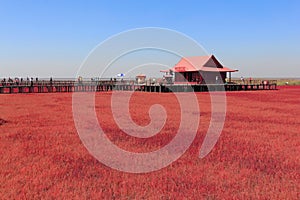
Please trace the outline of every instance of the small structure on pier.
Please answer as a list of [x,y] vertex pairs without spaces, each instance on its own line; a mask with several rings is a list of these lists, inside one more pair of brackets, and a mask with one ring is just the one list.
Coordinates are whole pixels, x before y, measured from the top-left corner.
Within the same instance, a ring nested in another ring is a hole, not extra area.
[[174,81],[175,84],[187,83],[188,82],[191,84],[222,84],[226,82],[225,80],[227,76],[227,71],[229,74],[228,81],[231,82],[231,72],[236,72],[239,70],[232,69],[225,67],[216,59],[214,55],[207,56],[201,56],[187,57],[183,57],[172,69],[161,71],[166,73],[166,75],[173,71],[175,76]]
[[138,74],[136,77],[136,82],[139,84],[144,84],[146,80],[146,75],[144,74]]

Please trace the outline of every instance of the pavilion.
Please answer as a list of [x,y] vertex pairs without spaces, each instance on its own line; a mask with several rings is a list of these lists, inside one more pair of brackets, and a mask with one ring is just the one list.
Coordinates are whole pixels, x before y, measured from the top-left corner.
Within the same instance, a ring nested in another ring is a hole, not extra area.
[[201,56],[185,57],[181,58],[179,62],[172,68],[168,70],[162,70],[162,72],[166,72],[168,76],[170,74],[175,74],[174,83],[177,84],[185,83],[189,82],[191,84],[208,84],[225,83],[225,79],[227,78],[227,73],[229,73],[228,82],[231,82],[231,72],[236,72],[239,70],[228,68],[224,66],[218,61],[214,55],[210,55],[208,56]]

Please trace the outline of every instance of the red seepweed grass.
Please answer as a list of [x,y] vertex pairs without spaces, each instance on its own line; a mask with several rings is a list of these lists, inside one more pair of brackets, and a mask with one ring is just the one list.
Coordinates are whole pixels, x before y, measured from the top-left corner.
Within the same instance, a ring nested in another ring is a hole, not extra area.
[[[0,95],[0,138],[1,150],[0,169],[0,194],[2,199],[24,198],[113,198],[130,199],[134,198],[165,199],[201,198],[212,199],[242,199],[246,198],[279,199],[299,199],[300,195],[300,138],[299,131],[300,123],[299,119],[300,111],[300,86],[282,87],[274,91],[227,92],[227,113],[224,128],[218,142],[210,154],[202,159],[198,158],[199,150],[209,125],[211,114],[209,93],[197,93],[200,110],[200,123],[196,138],[185,154],[170,165],[158,171],[144,174],[131,174],[114,170],[102,164],[89,154],[80,140],[75,128],[72,113],[72,93],[32,94]],[[140,139],[129,136],[119,129],[113,119],[110,107],[111,93],[96,93],[96,110],[100,125],[107,134],[110,140],[120,147],[129,151],[140,152],[146,152],[158,149],[172,140],[176,134],[180,121],[180,108],[174,94],[163,94],[135,92],[130,101],[130,112],[133,120],[140,125],[147,125],[150,121],[148,113],[150,106],[154,104],[160,104],[165,107],[168,117],[165,125],[160,133],[148,139]]]

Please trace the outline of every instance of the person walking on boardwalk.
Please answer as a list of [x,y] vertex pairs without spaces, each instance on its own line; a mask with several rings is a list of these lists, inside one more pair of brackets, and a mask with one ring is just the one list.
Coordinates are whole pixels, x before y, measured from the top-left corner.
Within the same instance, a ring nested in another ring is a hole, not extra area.
[[5,86],[6,84],[6,79],[4,77],[1,82],[2,82],[2,86]]
[[244,76],[241,76],[241,80],[244,85],[245,81],[243,77]]

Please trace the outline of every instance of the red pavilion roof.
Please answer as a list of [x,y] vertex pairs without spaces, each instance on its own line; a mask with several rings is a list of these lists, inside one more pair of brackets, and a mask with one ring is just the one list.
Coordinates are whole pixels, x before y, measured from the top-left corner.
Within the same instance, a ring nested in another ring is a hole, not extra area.
[[171,71],[178,72],[187,72],[198,71],[217,72],[235,72],[239,70],[237,70],[228,68],[223,66],[214,56],[215,55],[212,55],[208,56],[200,56],[188,57],[182,58],[172,69],[171,67]]

